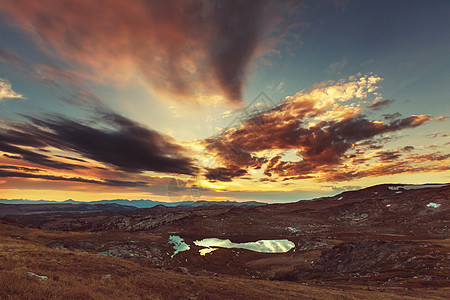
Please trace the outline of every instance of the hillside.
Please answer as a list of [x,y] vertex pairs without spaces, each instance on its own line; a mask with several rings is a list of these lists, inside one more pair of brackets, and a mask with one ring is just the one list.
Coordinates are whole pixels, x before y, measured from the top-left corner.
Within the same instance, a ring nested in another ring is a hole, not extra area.
[[[204,207],[173,207],[157,206],[152,208],[114,211],[55,212],[50,214],[12,214],[2,222],[2,247],[16,256],[14,264],[9,257],[3,256],[10,269],[1,269],[4,277],[10,270],[18,281],[31,280],[23,277],[29,271],[41,275],[62,277],[57,272],[68,273],[70,268],[54,270],[49,267],[41,268],[46,255],[76,258],[78,262],[76,268],[91,264],[109,265],[100,268],[101,272],[84,270],[95,283],[103,274],[112,274],[115,284],[125,284],[126,293],[142,293],[147,290],[154,295],[162,295],[154,285],[140,283],[140,278],[130,277],[133,269],[137,268],[154,282],[166,277],[177,282],[179,294],[170,296],[176,298],[181,294],[186,298],[230,298],[273,298],[275,294],[281,298],[294,298],[300,295],[319,299],[352,298],[378,298],[380,294],[389,298],[422,297],[444,299],[450,285],[449,274],[449,211],[450,185],[413,186],[409,185],[380,185],[356,191],[345,192],[335,196],[293,203],[242,207],[215,205]],[[270,241],[284,241],[283,250],[271,251],[231,248],[226,245],[268,245],[275,247]],[[124,269],[120,272],[110,266],[109,259],[116,259]],[[204,246],[208,239],[220,239],[221,244],[217,246]],[[20,247],[35,247],[35,255],[24,254]],[[92,298],[99,298],[101,293],[92,285]],[[131,282],[140,284],[137,290],[130,291]],[[107,290],[112,283],[101,281],[100,285]],[[259,288],[259,295],[246,285]]]
[[189,272],[182,268],[174,269],[152,268],[133,261],[101,255],[53,249],[46,247],[42,240],[75,238],[81,234],[62,232],[49,232],[21,227],[3,222],[0,233],[0,298],[7,299],[179,299],[292,299],[301,297],[303,299],[371,299],[381,297],[392,299],[411,299],[415,298],[444,299],[444,295],[449,292],[449,288],[432,289],[426,288],[383,287],[381,288],[347,284],[322,284],[315,282],[294,283],[248,279],[237,276],[220,275],[206,272],[200,274]]

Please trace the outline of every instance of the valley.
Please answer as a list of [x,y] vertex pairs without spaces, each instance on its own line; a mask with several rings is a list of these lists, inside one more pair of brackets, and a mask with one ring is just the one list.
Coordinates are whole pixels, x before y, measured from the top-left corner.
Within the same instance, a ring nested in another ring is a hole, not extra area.
[[[380,185],[360,190],[342,193],[336,196],[292,203],[257,206],[228,206],[214,205],[198,207],[166,207],[161,205],[144,209],[116,206],[113,211],[107,204],[97,204],[94,211],[90,208],[67,211],[57,206],[44,212],[22,208],[14,213],[14,207],[4,203],[0,209],[3,254],[8,244],[15,243],[18,249],[32,245],[37,248],[36,253],[52,253],[99,260],[118,259],[122,265],[130,264],[147,272],[158,272],[196,282],[211,280],[216,284],[226,279],[251,285],[262,284],[274,289],[288,291],[287,299],[301,291],[314,298],[316,288],[322,293],[321,299],[335,299],[332,291],[347,290],[343,299],[371,297],[374,291],[393,294],[388,297],[420,297],[444,299],[450,285],[449,274],[450,267],[449,214],[450,185],[424,186],[414,188],[404,185]],[[17,268],[2,254],[1,277]],[[40,274],[30,265],[24,264],[20,269]],[[54,271],[37,269],[47,276]],[[245,297],[236,292],[232,298]],[[355,296],[348,290],[363,293]],[[107,269],[108,274],[120,271]],[[302,291],[313,287],[311,291]]]

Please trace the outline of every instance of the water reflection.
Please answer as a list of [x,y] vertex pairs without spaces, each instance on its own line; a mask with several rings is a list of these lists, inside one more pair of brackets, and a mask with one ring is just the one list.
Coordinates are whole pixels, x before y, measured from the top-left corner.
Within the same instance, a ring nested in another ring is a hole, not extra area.
[[183,238],[182,238],[179,236],[171,235],[170,234],[168,243],[173,245],[174,250],[175,250],[171,257],[172,258],[178,253],[184,251],[186,251],[190,249],[190,246],[184,242]]
[[[206,249],[211,249],[211,247],[234,248],[246,249],[258,252],[273,253],[284,253],[295,247],[294,243],[286,239],[280,240],[259,240],[255,242],[238,243],[234,243],[229,240],[230,239],[224,240],[216,238],[208,238],[200,240],[194,241],[196,246],[206,247]],[[206,252],[207,253],[213,251],[213,250]],[[204,248],[199,251],[205,250]],[[204,255],[201,251],[200,254]]]
[[208,253],[210,253],[218,249],[219,248],[204,248],[199,250],[200,255],[204,256]]

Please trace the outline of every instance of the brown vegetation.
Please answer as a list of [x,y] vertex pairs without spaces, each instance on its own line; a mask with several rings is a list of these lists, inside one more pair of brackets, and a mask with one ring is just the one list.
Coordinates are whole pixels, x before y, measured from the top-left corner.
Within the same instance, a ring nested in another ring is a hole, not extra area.
[[[193,276],[165,270],[160,270],[143,266],[131,261],[106,256],[75,252],[51,249],[38,242],[40,239],[57,238],[79,235],[78,233],[58,232],[46,232],[34,229],[22,228],[12,225],[1,224],[0,241],[0,299],[179,299],[285,299],[302,297],[304,299],[339,299],[388,297],[392,299],[426,296],[431,299],[443,299],[443,290],[406,290],[402,288],[393,288],[368,290],[365,286],[329,286],[317,285],[311,282],[304,284],[247,279],[227,276],[201,275]],[[29,271],[49,278],[43,281],[27,276]]]
[[[157,208],[120,212],[92,212],[37,214],[0,218],[0,299],[108,299],[113,298],[216,299],[314,298],[318,299],[355,298],[411,298],[445,299],[450,290],[448,222],[450,187],[410,190],[394,187],[379,186],[313,201],[255,207]],[[290,239],[296,246],[286,253],[259,253],[248,250],[222,248],[201,257],[193,240],[207,237],[216,237],[237,242],[246,242],[261,239]],[[191,246],[191,250],[180,252],[171,259],[174,249],[168,243],[169,234],[180,235]],[[429,202],[438,203],[439,207],[428,207]]]

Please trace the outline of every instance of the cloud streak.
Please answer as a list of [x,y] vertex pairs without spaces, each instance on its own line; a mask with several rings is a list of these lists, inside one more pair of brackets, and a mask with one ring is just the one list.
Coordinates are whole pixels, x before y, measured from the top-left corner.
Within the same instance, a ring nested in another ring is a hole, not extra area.
[[[51,116],[42,120],[28,116],[30,123],[24,124],[13,124],[15,128],[0,132],[0,151],[15,155],[20,155],[23,160],[56,169],[71,170],[87,168],[83,165],[77,165],[58,161],[47,156],[25,148],[47,148],[52,147],[70,153],[75,153],[85,158],[105,164],[119,170],[134,173],[139,173],[145,171],[151,171],[180,174],[193,174],[196,170],[192,160],[183,156],[184,149],[167,136],[158,133],[120,115],[110,112],[99,112],[94,123],[98,126],[92,126],[80,121],[71,120],[63,116]],[[63,158],[82,163],[86,163],[84,159],[55,155],[55,157]]]
[[48,156],[29,150],[6,143],[0,140],[0,151],[6,152],[12,154],[16,154],[12,156],[7,154],[6,157],[20,159],[33,163],[40,165],[45,166],[56,169],[65,170],[87,169],[87,167],[79,165],[72,164],[56,161],[52,159]]
[[88,179],[80,177],[71,177],[59,176],[44,174],[26,173],[22,172],[2,170],[0,167],[0,178],[27,178],[47,180],[54,181],[64,181],[86,183],[104,185],[108,186],[131,187],[143,187],[148,186],[146,182],[123,181],[121,180],[98,180]]

